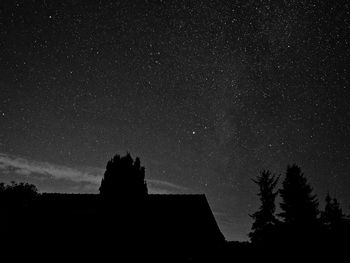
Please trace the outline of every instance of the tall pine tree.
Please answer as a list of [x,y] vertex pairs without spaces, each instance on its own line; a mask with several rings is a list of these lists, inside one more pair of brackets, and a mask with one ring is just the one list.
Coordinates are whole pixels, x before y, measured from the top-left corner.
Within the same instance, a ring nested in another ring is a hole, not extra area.
[[318,216],[319,212],[318,207],[318,202],[316,196],[312,193],[313,189],[308,183],[306,178],[299,167],[295,164],[287,167],[286,176],[284,182],[283,180],[282,188],[280,191],[282,202],[280,205],[282,211],[279,215],[283,218],[285,223],[290,224],[315,224],[318,220]]
[[273,232],[277,223],[277,220],[275,216],[275,199],[279,191],[274,191],[280,177],[273,176],[270,171],[262,171],[253,182],[257,184],[259,188],[258,196],[259,196],[261,204],[259,210],[252,215],[251,216],[254,220],[252,227],[252,231],[250,232],[249,236],[252,242],[259,245],[264,244],[270,243],[269,241],[273,236]]
[[320,232],[320,226],[318,216],[319,213],[318,208],[318,202],[316,196],[312,193],[313,189],[308,183],[306,178],[297,165],[287,166],[286,177],[282,184],[282,189],[279,191],[283,202],[279,204],[282,211],[279,215],[282,217],[283,221],[280,232],[282,244],[286,244],[282,249],[288,250],[297,248],[306,252],[310,253],[310,247],[317,247],[320,240],[319,238]]

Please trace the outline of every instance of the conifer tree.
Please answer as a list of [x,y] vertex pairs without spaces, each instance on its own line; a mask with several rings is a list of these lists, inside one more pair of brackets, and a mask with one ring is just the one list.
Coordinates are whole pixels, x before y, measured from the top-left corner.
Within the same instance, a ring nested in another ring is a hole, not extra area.
[[278,182],[279,178],[271,174],[271,172],[267,170],[268,171],[262,171],[261,173],[253,182],[257,184],[259,188],[258,196],[259,196],[261,204],[259,210],[252,215],[251,216],[254,220],[252,227],[252,232],[248,235],[253,243],[260,244],[268,242],[268,239],[272,238],[272,233],[277,222],[275,215],[275,199],[279,191],[274,191],[275,187]]
[[341,229],[346,219],[345,215],[342,210],[340,206],[340,204],[336,198],[330,198],[332,197],[328,193],[325,199],[326,203],[325,205],[325,209],[321,214],[321,218],[322,222],[327,229],[327,230],[332,231],[336,231]]
[[312,193],[313,189],[308,183],[306,178],[299,167],[295,164],[287,167],[286,176],[284,182],[283,180],[282,188],[280,191],[282,202],[280,206],[283,212],[279,214],[283,219],[285,224],[291,225],[297,227],[308,226],[313,225],[317,225],[319,212],[318,209],[318,202],[316,196]]

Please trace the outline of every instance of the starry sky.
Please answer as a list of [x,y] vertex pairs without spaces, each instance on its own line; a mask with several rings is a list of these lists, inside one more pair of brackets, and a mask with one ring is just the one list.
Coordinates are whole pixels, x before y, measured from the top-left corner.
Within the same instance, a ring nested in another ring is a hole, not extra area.
[[153,193],[205,193],[220,227],[227,240],[246,240],[252,223],[249,216],[258,208],[257,189],[252,180],[263,168],[282,175],[288,164],[296,163],[301,166],[322,203],[327,191],[338,198],[346,212],[350,202],[350,90],[349,5],[344,1],[287,0],[281,1],[228,1],[224,0],[162,1],[84,1],[80,0],[60,1],[5,1],[0,4],[0,181],[26,181],[36,184],[40,191],[96,193],[107,161],[116,153],[124,154],[128,151],[145,165],[149,191]]

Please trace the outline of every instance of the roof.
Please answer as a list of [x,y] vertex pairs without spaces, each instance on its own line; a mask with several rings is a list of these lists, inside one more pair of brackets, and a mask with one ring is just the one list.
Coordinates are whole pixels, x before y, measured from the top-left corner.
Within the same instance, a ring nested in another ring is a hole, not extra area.
[[217,224],[214,216],[207,201],[206,197],[203,193],[202,195],[149,195],[149,204],[148,208],[151,215],[152,220],[154,220],[156,225],[164,226],[170,234],[174,236],[181,233],[188,238],[194,237],[202,242],[206,242],[213,243],[222,241],[224,238]]
[[[224,241],[224,237],[221,232],[204,194],[174,195],[154,195],[150,194],[142,208],[136,208],[132,211],[139,209],[143,211],[137,214],[140,224],[147,224],[143,227],[151,230],[152,235],[159,235],[159,238],[183,239],[206,243],[214,243]],[[40,199],[40,210],[48,211],[55,214],[55,216],[68,214],[73,221],[73,216],[79,221],[78,217],[85,221],[89,218],[93,218],[96,213],[101,215],[101,203],[103,201],[100,195],[94,194],[63,194],[43,193]],[[130,221],[132,216],[136,214],[129,209],[127,211],[119,209],[117,205],[110,210],[115,209],[114,213],[118,219],[123,218]],[[124,213],[134,214],[130,216]]]
[[174,261],[189,254],[193,255],[197,252],[211,251],[205,248],[214,248],[220,246],[225,240],[216,222],[205,195],[148,195],[141,207],[122,199],[124,206],[114,203],[107,204],[99,194],[64,194],[44,193],[29,207],[24,208],[25,211],[18,211],[4,223],[9,227],[3,228],[4,240],[11,240],[17,246],[19,240],[31,248],[44,247],[50,253],[64,253],[68,250],[73,250],[76,255],[94,251],[96,255],[101,255],[101,250],[106,257],[112,255],[117,251],[138,251],[135,257],[143,258],[145,252],[151,260],[155,254],[158,258],[171,256]]

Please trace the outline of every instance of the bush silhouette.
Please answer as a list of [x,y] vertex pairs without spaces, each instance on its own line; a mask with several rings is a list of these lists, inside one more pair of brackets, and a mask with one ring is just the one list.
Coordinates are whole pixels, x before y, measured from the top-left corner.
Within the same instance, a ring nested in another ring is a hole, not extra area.
[[38,191],[35,185],[27,183],[22,183],[24,182],[18,183],[12,181],[11,184],[5,185],[7,184],[1,183],[0,184],[0,197],[1,201],[4,201],[19,205],[26,205],[30,202],[34,200],[38,195]]
[[0,235],[6,236],[6,234],[10,234],[14,237],[22,232],[30,231],[27,227],[26,229],[23,223],[24,218],[28,224],[29,221],[30,223],[30,219],[34,213],[34,205],[39,196],[37,188],[32,184],[26,183],[20,182],[22,183],[11,182],[11,184],[0,183],[0,223],[3,227],[0,230]]
[[129,152],[126,155],[122,157],[117,154],[107,163],[106,170],[102,179],[101,184],[99,190],[102,196],[108,199],[115,199],[119,200],[124,199],[133,200],[138,199],[136,200],[144,199],[148,192],[146,183],[145,178],[145,168],[141,166],[140,159],[137,157],[134,161]]

